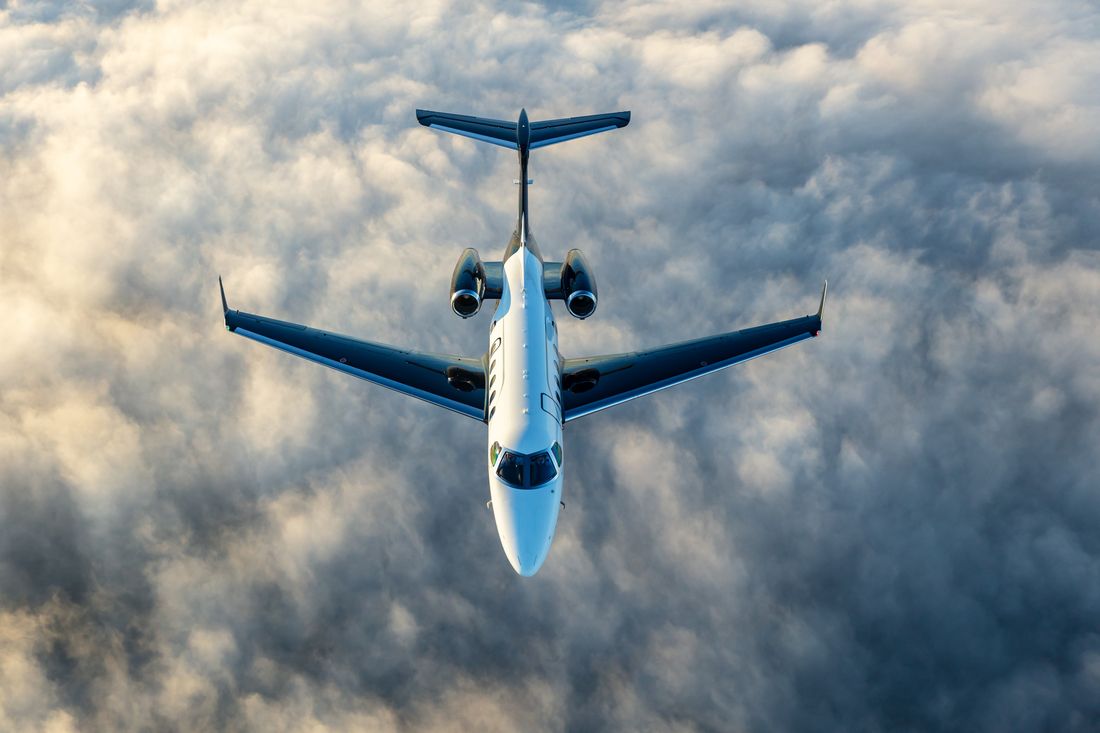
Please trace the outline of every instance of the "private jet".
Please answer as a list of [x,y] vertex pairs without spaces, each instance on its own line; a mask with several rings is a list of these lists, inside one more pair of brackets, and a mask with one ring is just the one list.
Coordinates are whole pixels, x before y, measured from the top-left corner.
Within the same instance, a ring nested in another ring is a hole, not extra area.
[[597,307],[597,285],[590,262],[581,251],[572,248],[561,261],[545,262],[530,228],[528,161],[532,150],[628,126],[630,111],[531,122],[523,109],[515,122],[417,109],[420,125],[518,151],[518,220],[500,261],[484,261],[473,247],[462,251],[451,277],[450,308],[463,320],[476,315],[486,301],[496,301],[485,354],[469,357],[410,351],[229,308],[219,277],[225,324],[230,332],[486,423],[490,505],[505,555],[517,574],[533,576],[546,561],[563,501],[565,458],[563,427],[571,421],[819,335],[828,283],[823,287],[817,314],[630,353],[572,358],[562,357],[551,301],[560,300],[571,317],[587,320]]

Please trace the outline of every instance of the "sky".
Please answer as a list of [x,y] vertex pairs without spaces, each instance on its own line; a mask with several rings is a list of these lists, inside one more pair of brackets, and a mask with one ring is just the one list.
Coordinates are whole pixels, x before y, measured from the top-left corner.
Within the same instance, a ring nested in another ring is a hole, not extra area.
[[[785,0],[732,2],[392,3],[112,1],[0,3],[0,731],[30,731],[1092,731],[1100,727],[1100,338],[1100,12],[1091,1]],[[416,125],[416,107],[513,119],[524,106],[534,119],[631,109],[630,127],[534,153],[531,226],[547,258],[584,249],[601,287],[597,315],[579,323],[555,305],[566,357],[636,349],[813,313],[823,278],[831,284],[822,337],[567,426],[564,507],[549,560],[534,578],[517,577],[501,551],[487,500],[483,425],[225,333],[216,282],[223,275],[231,306],[398,346],[467,355],[483,353],[491,309],[462,322],[447,307],[450,269],[465,246],[498,258],[515,224],[514,155]]]

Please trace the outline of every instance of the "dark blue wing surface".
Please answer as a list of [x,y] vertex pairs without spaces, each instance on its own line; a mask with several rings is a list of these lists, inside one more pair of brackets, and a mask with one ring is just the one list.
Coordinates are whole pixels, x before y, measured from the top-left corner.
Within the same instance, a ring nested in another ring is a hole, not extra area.
[[799,342],[817,335],[822,327],[820,310],[818,314],[662,347],[650,351],[564,360],[562,378],[564,417],[566,422],[621,403],[704,375]]
[[485,417],[485,367],[482,358],[475,358],[430,354],[400,349],[227,308],[224,304],[226,328],[237,334],[329,367],[482,421]]
[[517,123],[486,118],[417,109],[416,114],[418,120],[422,125],[512,149],[518,149],[517,132]]
[[534,149],[626,126],[630,120],[630,111],[531,122],[530,148]]
[[[415,114],[422,125],[512,149],[518,149],[518,123],[494,119],[417,109]],[[630,120],[630,111],[619,112],[530,122],[530,150],[626,126]]]

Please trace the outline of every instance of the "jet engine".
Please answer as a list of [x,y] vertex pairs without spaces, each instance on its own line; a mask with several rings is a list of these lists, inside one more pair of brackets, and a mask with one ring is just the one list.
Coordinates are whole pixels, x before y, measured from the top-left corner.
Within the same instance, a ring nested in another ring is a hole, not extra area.
[[594,275],[583,254],[579,249],[569,250],[561,269],[561,290],[567,309],[571,315],[579,319],[586,319],[594,313],[597,305],[597,290]]
[[477,251],[472,248],[466,248],[459,257],[452,276],[450,301],[453,312],[463,318],[471,317],[479,312],[485,293],[486,274],[484,266]]

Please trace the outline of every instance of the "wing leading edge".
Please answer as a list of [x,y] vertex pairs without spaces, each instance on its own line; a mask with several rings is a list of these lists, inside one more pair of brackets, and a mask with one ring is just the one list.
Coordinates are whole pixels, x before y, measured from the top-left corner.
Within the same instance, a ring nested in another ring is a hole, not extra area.
[[229,331],[292,354],[482,421],[485,417],[485,367],[483,359],[424,353],[400,349],[249,313],[228,309],[223,288],[221,294],[226,326]]
[[564,360],[562,378],[564,418],[567,422],[621,403],[731,366],[816,336],[820,333],[826,292],[823,287],[821,302],[817,314],[666,346],[649,351]]

